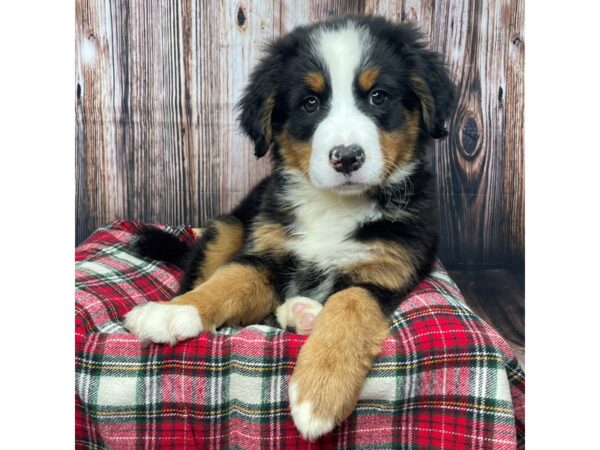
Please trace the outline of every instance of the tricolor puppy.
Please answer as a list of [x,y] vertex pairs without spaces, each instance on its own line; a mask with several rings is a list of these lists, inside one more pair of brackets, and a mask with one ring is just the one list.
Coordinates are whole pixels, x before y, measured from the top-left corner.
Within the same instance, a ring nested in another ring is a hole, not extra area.
[[432,177],[425,167],[425,152],[432,139],[446,136],[444,125],[454,106],[454,87],[438,55],[426,49],[414,26],[393,24],[381,18],[352,17],[320,23],[298,29],[272,43],[254,71],[239,105],[241,126],[254,143],[256,157],[271,154],[273,174],[258,184],[231,214],[215,218],[193,248],[189,248],[170,235],[149,227],[140,232],[133,244],[139,253],[180,264],[187,271],[178,295],[169,303],[149,303],[136,307],[126,317],[125,326],[145,341],[172,344],[226,324],[244,325],[259,323],[274,312],[282,327],[292,327],[310,336],[302,349],[290,382],[289,395],[293,420],[304,437],[312,440],[328,432],[352,413],[372,362],[389,330],[389,316],[403,298],[430,269],[436,251],[437,221]]

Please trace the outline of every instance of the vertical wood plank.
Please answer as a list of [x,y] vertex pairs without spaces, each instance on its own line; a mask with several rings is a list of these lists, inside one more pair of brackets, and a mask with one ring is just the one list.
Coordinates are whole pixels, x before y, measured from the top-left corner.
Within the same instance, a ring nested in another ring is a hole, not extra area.
[[399,11],[401,0],[365,0],[363,13],[369,15],[373,15],[382,16],[396,22],[400,21]]
[[279,4],[279,11],[276,13],[279,25],[280,25],[278,34],[281,35],[292,30],[295,26],[310,24],[310,2],[308,1],[303,2],[299,1],[281,1]]
[[428,1],[412,0],[402,0],[398,2],[396,10],[397,18],[399,14],[400,22],[409,22],[417,24],[423,33],[427,38],[432,47],[435,48],[434,42],[435,38],[433,27],[434,11],[436,3],[432,0]]
[[[224,189],[226,193],[220,205],[221,211],[228,211],[238,203],[256,183],[270,172],[269,156],[256,160],[250,143],[243,135],[238,127],[236,105],[248,80],[252,69],[262,53],[262,48],[276,36],[279,25],[274,22],[274,6],[278,3],[273,1],[248,0],[239,2],[224,2],[222,29],[226,31],[222,41],[226,47],[222,49],[226,59],[220,66],[223,78],[219,87],[222,91],[220,101],[222,105],[221,132],[226,133],[227,137],[223,151],[230,155],[224,179]],[[206,39],[210,45],[214,45],[214,40]]]
[[[482,108],[482,85],[485,85],[480,68],[481,62],[486,60],[481,53],[484,49],[478,47],[480,35],[487,30],[482,30],[482,2],[459,2],[443,1],[436,4],[432,27],[435,31],[432,37],[432,47],[443,55],[456,82],[459,99],[456,112],[449,124],[450,135],[447,139],[438,143],[432,155],[433,166],[437,175],[442,237],[440,250],[443,260],[469,264],[475,259],[473,253],[482,251],[483,231],[481,227],[485,214],[483,210],[486,194],[480,187],[485,182],[482,177],[490,157],[489,127],[484,127],[484,114]],[[457,21],[448,27],[447,16]]]
[[195,201],[200,204],[200,215],[192,222],[197,225],[203,225],[208,218],[220,212],[223,199],[227,194],[227,170],[232,149],[226,150],[229,143],[227,131],[223,129],[228,114],[225,110],[228,97],[225,68],[229,62],[226,56],[226,34],[223,2],[209,2],[201,1],[194,1],[192,15],[195,21],[193,25],[195,62],[195,71],[193,75],[193,84],[196,89],[195,103],[198,107],[196,117],[198,129],[194,131],[197,141],[197,169],[200,174],[198,192]]
[[361,14],[364,10],[364,0],[327,0],[323,1],[316,1],[310,2],[310,17],[311,21],[323,20],[329,17],[341,15],[356,14]]
[[[77,86],[76,115],[77,119],[76,142],[81,150],[76,159],[76,173],[79,180],[77,184],[76,206],[78,213],[88,215],[81,225],[87,228],[85,232],[89,234],[89,228],[103,222],[127,215],[127,174],[121,170],[124,155],[119,150],[120,130],[115,126],[113,118],[120,115],[120,105],[114,101],[122,86],[120,67],[115,67],[113,60],[118,57],[112,38],[112,11],[110,3],[96,2],[77,2],[76,7],[76,80]],[[84,231],[79,225],[77,231]]]
[[503,91],[499,87],[498,94],[499,107],[504,108],[506,120],[504,151],[504,189],[502,215],[505,219],[498,246],[508,251],[506,264],[524,266],[525,231],[524,152],[524,7],[524,0],[517,0],[504,9],[502,21],[507,28],[507,41],[503,43],[507,47],[506,76],[506,85]]
[[[487,264],[492,265],[515,264],[508,246],[514,245],[508,237],[504,246],[500,244],[505,238],[506,221],[512,220],[502,209],[506,198],[518,196],[518,192],[505,191],[505,178],[515,176],[505,172],[506,141],[506,110],[500,102],[499,91],[506,91],[506,56],[509,40],[507,23],[502,19],[518,5],[507,1],[473,2],[443,2],[436,2],[434,30],[440,31],[433,39],[434,48],[446,56],[448,64],[457,81],[460,99],[457,112],[451,123],[451,134],[449,139],[437,145],[433,158],[438,180],[438,193],[440,198],[442,238],[442,256],[453,265]],[[455,25],[447,22],[463,16]]]

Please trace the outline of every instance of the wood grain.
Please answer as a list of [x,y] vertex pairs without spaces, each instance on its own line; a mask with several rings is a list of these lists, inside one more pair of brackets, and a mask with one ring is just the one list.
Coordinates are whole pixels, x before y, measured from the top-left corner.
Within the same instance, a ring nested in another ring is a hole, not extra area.
[[339,14],[380,14],[396,21],[411,21],[419,24],[435,50],[442,52],[460,91],[459,109],[450,122],[450,138],[435,144],[430,159],[437,176],[441,215],[441,258],[449,267],[524,265],[523,115],[523,67],[524,63],[523,0],[459,1],[378,0],[266,1],[151,0],[147,1],[76,0],[76,172],[77,244],[97,227],[116,218],[201,226],[211,217],[234,206],[255,183],[270,171],[267,159],[255,161],[250,145],[237,128],[234,107],[265,42],[299,25]]

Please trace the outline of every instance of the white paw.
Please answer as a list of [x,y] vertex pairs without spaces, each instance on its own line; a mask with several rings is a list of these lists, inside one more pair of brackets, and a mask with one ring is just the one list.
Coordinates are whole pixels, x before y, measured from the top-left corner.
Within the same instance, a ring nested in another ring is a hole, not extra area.
[[300,403],[297,400],[298,397],[296,384],[292,381],[289,386],[289,391],[291,414],[295,425],[304,439],[312,441],[332,431],[336,425],[333,419],[329,419],[319,418],[315,416],[315,412],[310,401],[304,401]]
[[281,305],[277,309],[275,314],[278,322],[283,329],[290,327],[295,329],[298,334],[307,335],[311,333],[317,316],[323,307],[320,303],[307,297],[298,296],[288,299]]
[[165,302],[150,302],[137,306],[125,315],[124,327],[137,336],[143,341],[150,341],[154,343],[167,343],[173,345],[180,341],[196,336],[203,331],[201,320],[198,312],[196,308],[190,305],[176,305]]

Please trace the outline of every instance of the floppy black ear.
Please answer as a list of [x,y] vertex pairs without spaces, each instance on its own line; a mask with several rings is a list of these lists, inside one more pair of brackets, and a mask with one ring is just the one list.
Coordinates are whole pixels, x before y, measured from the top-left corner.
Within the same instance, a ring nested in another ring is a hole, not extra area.
[[282,57],[276,43],[268,47],[266,55],[258,64],[251,74],[249,82],[237,106],[240,111],[238,119],[243,130],[253,140],[255,148],[254,155],[259,158],[265,155],[273,144],[272,115],[275,103],[278,80],[282,65]]
[[435,139],[443,138],[449,134],[444,125],[446,121],[454,111],[456,98],[455,87],[439,54],[421,48],[417,51],[414,66],[410,69],[409,82],[412,90],[418,98],[422,113],[423,122],[429,135]]
[[394,46],[397,53],[404,63],[403,76],[408,79],[409,89],[416,99],[411,95],[406,99],[411,108],[418,105],[421,111],[423,124],[426,132],[435,139],[443,138],[449,134],[444,125],[454,111],[456,97],[454,84],[441,57],[438,53],[428,50],[424,36],[417,26],[411,23],[404,23],[398,24],[382,19],[376,19],[379,30]]

